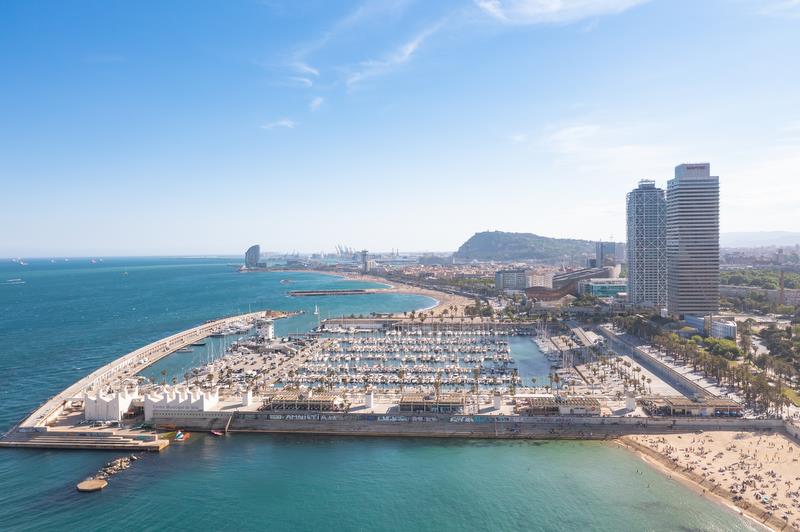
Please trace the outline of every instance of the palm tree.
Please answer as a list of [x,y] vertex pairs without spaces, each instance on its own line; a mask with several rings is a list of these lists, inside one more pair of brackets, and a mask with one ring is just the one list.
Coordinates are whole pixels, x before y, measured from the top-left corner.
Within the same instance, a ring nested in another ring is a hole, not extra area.
[[516,384],[518,377],[518,370],[515,368],[512,369],[511,381],[509,389],[509,393],[513,396],[516,395]]

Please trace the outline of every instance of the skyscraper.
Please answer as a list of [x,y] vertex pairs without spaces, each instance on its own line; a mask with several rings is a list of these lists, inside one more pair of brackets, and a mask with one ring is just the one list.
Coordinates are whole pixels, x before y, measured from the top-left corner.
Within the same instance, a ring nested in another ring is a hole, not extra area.
[[666,220],[667,210],[664,190],[656,187],[654,181],[641,180],[637,188],[627,194],[626,202],[627,212],[627,251],[628,273],[628,301],[636,305],[665,308],[667,296]]
[[682,164],[676,167],[674,179],[667,182],[667,225],[666,233],[667,255],[667,303],[669,312],[674,315],[692,315],[703,316],[717,312],[719,307],[719,177],[710,175],[710,163]]
[[596,243],[596,267],[602,267],[616,264],[616,242],[605,242],[601,241]]
[[253,269],[257,268],[260,256],[260,245],[253,245],[246,251],[245,256],[245,267],[248,269]]

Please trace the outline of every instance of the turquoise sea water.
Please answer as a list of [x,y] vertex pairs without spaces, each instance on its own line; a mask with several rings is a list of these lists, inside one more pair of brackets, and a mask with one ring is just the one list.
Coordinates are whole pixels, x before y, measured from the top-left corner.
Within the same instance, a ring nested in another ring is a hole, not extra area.
[[[212,529],[329,530],[743,530],[750,526],[726,509],[694,496],[689,490],[650,469],[635,457],[612,445],[590,442],[525,442],[250,435],[237,434],[219,438],[196,434],[185,444],[173,445],[159,455],[147,455],[129,470],[112,479],[109,488],[98,494],[78,494],[73,486],[119,453],[0,449],[0,530]],[[95,368],[139,346],[214,317],[259,309],[307,310],[307,314],[278,322],[277,334],[306,330],[317,321],[311,312],[318,303],[323,316],[411,310],[431,306],[430,298],[396,294],[289,299],[286,290],[373,286],[316,274],[278,273],[237,274],[225,259],[108,259],[95,265],[82,258],[67,262],[33,261],[26,267],[5,260],[0,265],[0,428],[4,431],[47,398]],[[546,375],[548,365],[524,337],[511,344],[524,376]],[[25,284],[4,284],[19,277]]]

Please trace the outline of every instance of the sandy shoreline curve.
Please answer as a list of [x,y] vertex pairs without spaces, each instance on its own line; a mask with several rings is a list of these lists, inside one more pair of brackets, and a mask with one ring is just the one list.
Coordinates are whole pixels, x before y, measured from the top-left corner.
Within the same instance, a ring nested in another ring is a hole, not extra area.
[[299,273],[313,273],[332,276],[354,281],[373,282],[387,287],[374,289],[371,293],[394,293],[426,296],[434,300],[435,304],[414,310],[416,312],[436,312],[440,313],[446,309],[451,313],[463,315],[465,307],[473,304],[473,301],[466,297],[435,290],[413,286],[395,281],[390,281],[378,276],[366,274],[352,274],[319,270],[271,270],[276,272]]
[[[799,530],[796,525],[797,515],[792,515],[790,519],[784,520],[779,517],[780,511],[772,513],[758,506],[758,502],[750,496],[755,490],[738,500],[734,500],[735,494],[730,491],[720,482],[711,482],[712,476],[720,474],[711,469],[706,474],[708,479],[695,470],[699,469],[690,462],[695,456],[682,450],[677,451],[680,459],[672,458],[650,447],[647,443],[660,438],[668,444],[686,445],[685,449],[699,445],[695,439],[701,436],[695,433],[645,436],[641,435],[623,436],[615,440],[617,444],[635,454],[644,462],[669,478],[679,482],[700,496],[721,504],[765,530]],[[738,459],[737,453],[743,452],[730,442],[756,438],[760,449],[765,455],[769,450],[774,450],[776,455],[782,452],[790,457],[800,449],[793,441],[778,433],[760,434],[756,433],[720,432],[703,432],[710,441],[703,442],[704,446],[709,446],[709,454],[714,453],[710,459],[718,466]],[[779,450],[761,442],[769,438],[772,445],[779,443],[784,446]],[[765,467],[761,467],[755,474],[768,474]],[[785,501],[790,504],[792,499],[776,498],[775,501]]]

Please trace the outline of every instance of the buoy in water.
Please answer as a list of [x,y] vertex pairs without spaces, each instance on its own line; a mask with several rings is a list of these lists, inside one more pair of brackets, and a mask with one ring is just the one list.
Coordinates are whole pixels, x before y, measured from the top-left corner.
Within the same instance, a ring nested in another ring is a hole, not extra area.
[[77,486],[77,490],[81,492],[92,492],[99,491],[103,489],[108,485],[107,481],[100,479],[91,479],[80,482]]

